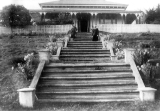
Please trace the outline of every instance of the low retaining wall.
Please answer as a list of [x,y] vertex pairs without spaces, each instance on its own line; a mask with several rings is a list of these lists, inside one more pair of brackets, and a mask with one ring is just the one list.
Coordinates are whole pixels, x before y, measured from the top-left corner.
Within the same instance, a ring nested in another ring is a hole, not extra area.
[[99,24],[98,27],[100,31],[103,31],[113,33],[136,33],[147,32],[156,33],[160,33],[160,25],[148,24]]
[[[147,32],[156,33],[160,33],[160,25],[148,24],[98,24],[98,26],[97,26],[101,32],[102,31],[113,33],[136,33]],[[72,25],[45,25],[41,26],[29,26],[25,28],[17,28],[12,30],[16,33],[29,33],[31,31],[38,33],[47,33],[51,34],[56,33],[67,33],[72,27]],[[11,29],[10,28],[2,27],[1,25],[0,30],[0,34],[7,34],[11,33]]]
[[[17,28],[13,29],[14,34],[15,33],[19,33],[17,34],[22,33],[26,34],[31,32],[32,30],[32,32],[41,33],[46,33],[50,34],[57,33],[67,33],[72,27],[72,25],[45,25],[41,26],[29,26],[25,28]],[[10,34],[11,33],[11,29],[9,28],[4,27],[0,27],[0,34]]]

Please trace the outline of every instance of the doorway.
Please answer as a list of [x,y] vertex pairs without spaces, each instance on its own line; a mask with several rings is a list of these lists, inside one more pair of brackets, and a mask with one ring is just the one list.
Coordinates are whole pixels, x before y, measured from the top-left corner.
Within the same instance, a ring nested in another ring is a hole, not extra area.
[[84,19],[80,21],[81,28],[81,32],[87,32],[88,30],[87,31],[88,26],[86,25],[88,25],[88,21]]
[[78,32],[89,32],[90,28],[89,30],[90,26],[90,14],[83,13],[79,13],[77,14],[78,24]]

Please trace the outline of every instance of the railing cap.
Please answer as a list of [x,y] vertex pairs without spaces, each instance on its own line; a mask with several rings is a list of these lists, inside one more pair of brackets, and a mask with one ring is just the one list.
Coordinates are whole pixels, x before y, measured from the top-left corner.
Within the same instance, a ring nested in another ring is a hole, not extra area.
[[49,52],[49,49],[41,49],[39,50],[37,51],[39,52]]
[[17,90],[19,92],[30,92],[35,90],[35,88],[25,88]]
[[145,88],[140,88],[137,90],[142,91],[156,91],[158,90],[150,87],[143,87]]

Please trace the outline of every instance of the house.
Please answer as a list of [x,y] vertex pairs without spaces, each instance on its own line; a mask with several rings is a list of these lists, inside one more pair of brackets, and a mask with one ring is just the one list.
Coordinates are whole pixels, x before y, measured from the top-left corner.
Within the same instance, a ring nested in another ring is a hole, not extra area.
[[[142,11],[128,11],[126,10],[128,6],[127,4],[123,4],[111,2],[104,0],[57,0],[55,1],[43,3],[40,3],[41,10],[30,10],[30,13],[40,13],[40,15],[45,17],[46,13],[69,13],[75,25],[78,29],[79,32],[90,32],[90,30],[94,25],[107,24],[131,24],[134,20],[134,23],[139,24],[143,23],[143,19],[144,15]],[[130,20],[129,22],[126,20]],[[132,17],[132,21],[131,19]]]

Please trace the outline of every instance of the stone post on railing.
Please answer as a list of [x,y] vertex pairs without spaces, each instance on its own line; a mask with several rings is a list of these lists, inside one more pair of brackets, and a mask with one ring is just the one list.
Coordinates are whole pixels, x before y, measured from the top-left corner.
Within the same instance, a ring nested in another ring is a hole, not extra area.
[[135,51],[135,49],[131,48],[126,48],[128,49],[124,49],[125,53],[125,63],[129,63],[131,66],[132,72],[133,70],[133,74],[135,77],[135,79],[138,85],[138,89],[140,94],[139,97],[140,95],[140,100],[143,101],[155,101],[155,95],[156,89],[149,87],[145,87],[145,85],[142,79],[138,70],[134,61],[133,55]]
[[153,88],[149,87],[147,87],[139,89],[140,93],[140,97],[141,101],[151,101],[151,102],[155,101],[155,93],[157,90]]
[[65,43],[64,47],[66,48],[69,41],[70,37],[66,35],[64,38],[65,38]]
[[25,88],[17,90],[19,93],[19,101],[20,105],[24,107],[33,108],[34,107],[35,99],[35,88]]
[[60,53],[61,51],[61,47],[58,47],[56,55],[52,55],[51,58],[53,61],[59,60]]
[[64,41],[57,41],[57,46],[59,47],[63,47],[64,45]]
[[48,49],[42,49],[38,51],[39,55],[39,59],[40,61],[45,60],[45,63],[48,64],[49,64],[50,58],[50,53]]
[[105,41],[104,43],[105,36],[100,36],[100,40],[102,43],[103,49],[107,48],[105,46]]
[[135,49],[131,48],[126,48],[125,50],[124,48],[125,56],[125,63],[129,63],[130,57],[133,57],[133,55],[135,51]]

